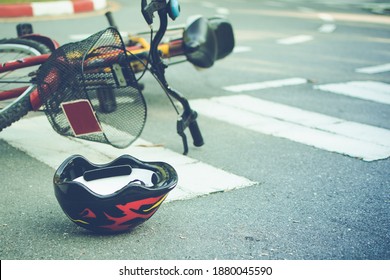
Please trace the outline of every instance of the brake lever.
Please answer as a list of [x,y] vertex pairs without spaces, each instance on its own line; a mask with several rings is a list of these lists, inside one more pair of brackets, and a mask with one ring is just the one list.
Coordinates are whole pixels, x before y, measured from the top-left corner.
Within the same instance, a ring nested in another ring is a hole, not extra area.
[[204,141],[198,125],[196,120],[198,115],[197,115],[196,111],[192,110],[188,107],[179,118],[177,122],[177,133],[181,136],[183,144],[184,151],[183,153],[185,156],[188,152],[188,143],[187,138],[184,132],[186,128],[189,128],[193,141],[194,146],[199,147],[203,145],[204,145]]
[[[169,5],[171,5],[168,10],[166,0],[152,0],[148,5],[146,0],[142,0],[142,13],[146,21],[150,26],[153,22],[153,16],[154,12],[158,11],[160,22],[159,29],[151,43],[150,56],[151,66],[150,71],[164,90],[179,116],[177,123],[177,133],[181,136],[183,144],[184,150],[183,154],[186,155],[188,152],[188,142],[185,133],[185,129],[189,128],[195,146],[199,147],[204,144],[203,138],[196,120],[197,116],[197,113],[191,109],[188,100],[178,92],[171,88],[168,84],[165,78],[165,68],[167,67],[163,62],[158,51],[158,45],[161,41],[167,28],[167,17],[168,15],[173,19],[177,17],[180,11],[178,4],[178,1],[171,0]],[[173,102],[172,98],[181,103],[183,107],[183,112],[180,116],[179,112]],[[171,11],[172,15],[169,14]]]
[[154,13],[166,7],[166,2],[164,1],[153,0],[148,4],[147,5],[147,0],[142,0],[141,3],[141,11],[144,18],[148,25],[152,25],[153,23]]
[[183,145],[183,150],[184,148],[183,155],[187,155],[189,150],[188,145],[188,143],[186,135],[184,132],[186,128],[186,126],[184,122],[182,117],[180,117],[177,121],[177,132],[182,139]]

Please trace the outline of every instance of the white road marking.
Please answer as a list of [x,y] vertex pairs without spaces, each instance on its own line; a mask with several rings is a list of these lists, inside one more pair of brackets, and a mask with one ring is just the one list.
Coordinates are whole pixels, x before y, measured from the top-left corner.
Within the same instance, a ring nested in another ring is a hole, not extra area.
[[314,86],[315,89],[317,89],[343,95],[350,96],[357,98],[376,102],[390,105],[390,84],[380,82],[370,81],[352,81],[345,83],[337,83]]
[[319,13],[318,16],[321,20],[328,22],[333,22],[334,20],[333,16],[329,14],[323,13]]
[[230,10],[226,8],[222,7],[218,7],[216,10],[217,14],[220,15],[228,15],[230,14]]
[[225,90],[233,92],[240,92],[257,90],[269,88],[273,88],[287,86],[304,84],[307,83],[307,79],[296,77],[297,78],[293,78],[278,80],[269,81],[254,83],[243,84],[237,85],[228,86],[223,88]]
[[128,154],[145,161],[164,161],[169,163],[177,170],[179,178],[178,186],[169,194],[168,200],[178,200],[187,199],[215,192],[225,191],[250,186],[256,183],[245,178],[222,170],[192,158],[185,156],[162,147],[157,147],[141,139],[136,141],[133,145],[125,149],[117,149],[105,144],[90,142],[73,138],[69,138],[58,135],[51,127],[45,116],[38,116],[39,117],[24,118],[11,126],[0,133],[0,138],[6,141],[11,145],[23,151],[42,162],[55,169],[69,156],[73,154],[79,154],[84,156],[91,161],[95,163],[105,163],[109,162],[123,154]]
[[386,63],[388,64],[384,64],[375,66],[360,68],[356,69],[356,72],[360,73],[373,74],[381,73],[390,71],[390,63]]
[[322,33],[331,33],[335,31],[336,27],[336,25],[332,22],[334,22],[334,18],[332,15],[325,13],[319,13],[318,16],[322,21],[326,22],[318,28],[318,31]]
[[313,40],[313,37],[309,35],[296,35],[298,36],[294,36],[281,39],[277,40],[278,45],[279,44],[286,45],[290,45],[302,43],[307,42]]
[[237,95],[233,96],[219,97],[208,99],[191,100],[191,104],[198,113],[216,119],[254,131],[287,139],[329,151],[339,153],[353,157],[361,158],[366,161],[371,161],[390,157],[390,130],[348,121],[271,102],[245,95]]
[[336,29],[336,25],[334,24],[330,24],[330,23],[328,24],[324,24],[319,27],[318,31],[322,33],[331,33],[335,31]]
[[252,48],[251,47],[243,46],[235,46],[233,50],[233,53],[240,53],[252,51]]

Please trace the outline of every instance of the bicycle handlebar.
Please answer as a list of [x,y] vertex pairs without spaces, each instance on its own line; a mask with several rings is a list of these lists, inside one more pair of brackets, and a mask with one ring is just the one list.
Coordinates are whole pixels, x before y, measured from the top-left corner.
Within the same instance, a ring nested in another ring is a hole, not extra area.
[[166,12],[170,17],[173,21],[174,20],[179,16],[180,12],[180,6],[178,0],[169,0],[167,4],[167,0],[152,0],[148,5],[147,0],[141,0],[141,11],[143,15],[146,22],[150,25],[153,23],[153,13],[162,9],[166,8]]
[[189,125],[190,132],[193,139],[193,142],[194,146],[199,147],[203,145],[204,143],[204,141],[198,125],[197,120],[196,122],[197,114],[195,111],[191,111],[193,112],[193,115]]
[[188,147],[187,138],[184,132],[187,127],[191,130],[190,131],[193,141],[194,146],[199,147],[203,145],[204,143],[199,127],[196,120],[197,114],[195,111],[191,111],[191,113],[187,116],[183,116],[183,115],[178,119],[177,124],[177,132],[182,138],[184,150],[183,154],[186,155],[188,152]]
[[199,147],[203,145],[204,141],[196,119],[198,115],[197,115],[196,111],[192,110],[187,99],[185,98],[178,92],[169,87],[166,88],[164,87],[168,94],[174,98],[182,104],[183,108],[183,112],[177,121],[177,132],[182,138],[184,150],[183,154],[185,155],[188,153],[188,149],[187,138],[184,132],[187,127],[189,128],[193,141],[194,146]]
[[196,112],[192,110],[187,99],[178,92],[170,88],[165,78],[165,70],[166,66],[161,59],[158,49],[158,47],[167,29],[168,19],[168,15],[174,20],[179,14],[180,10],[179,5],[177,0],[170,0],[168,5],[166,0],[152,0],[148,5],[147,0],[141,0],[141,10],[146,22],[150,25],[153,23],[153,14],[157,11],[159,18],[159,28],[151,43],[150,52],[150,56],[152,68],[151,67],[152,74],[156,76],[166,93],[181,103],[183,107],[183,112],[180,116],[177,122],[177,132],[182,138],[184,150],[183,154],[188,154],[188,149],[187,138],[184,132],[187,127],[189,128],[193,141],[194,146],[201,147],[204,143],[203,138],[196,120],[197,116]]

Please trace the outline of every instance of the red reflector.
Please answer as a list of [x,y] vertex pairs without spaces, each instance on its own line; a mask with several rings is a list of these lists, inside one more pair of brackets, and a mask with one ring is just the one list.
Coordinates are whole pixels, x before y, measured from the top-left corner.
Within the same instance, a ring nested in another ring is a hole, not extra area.
[[65,102],[61,104],[63,111],[66,116],[69,123],[73,131],[75,136],[80,136],[89,134],[102,132],[102,129],[90,103],[88,100],[75,100],[77,101]]

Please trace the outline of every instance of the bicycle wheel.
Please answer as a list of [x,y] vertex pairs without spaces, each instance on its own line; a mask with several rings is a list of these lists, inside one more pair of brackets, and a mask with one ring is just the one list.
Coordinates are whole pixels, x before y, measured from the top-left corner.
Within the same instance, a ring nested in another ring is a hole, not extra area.
[[[34,76],[32,73],[38,69],[39,65],[38,66],[24,67],[18,69],[0,73],[0,97],[2,92],[18,88],[22,88],[21,93],[18,97],[1,101],[0,102],[0,131],[15,122],[28,113],[31,109],[29,95],[37,86],[31,82]],[[9,61],[19,60],[26,57],[35,56],[43,54],[50,53],[50,49],[44,45],[36,41],[26,39],[17,38],[13,39],[4,39],[0,40],[0,64]]]

